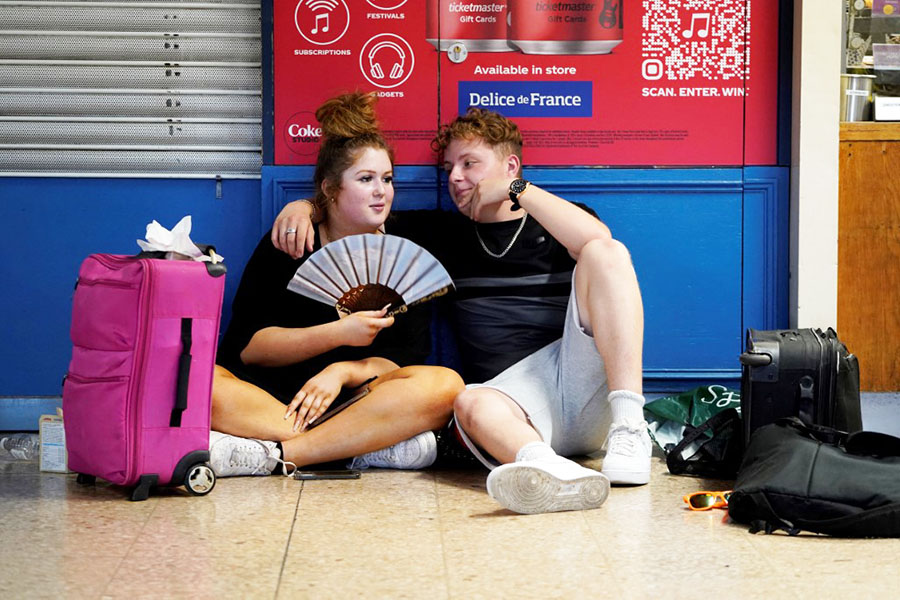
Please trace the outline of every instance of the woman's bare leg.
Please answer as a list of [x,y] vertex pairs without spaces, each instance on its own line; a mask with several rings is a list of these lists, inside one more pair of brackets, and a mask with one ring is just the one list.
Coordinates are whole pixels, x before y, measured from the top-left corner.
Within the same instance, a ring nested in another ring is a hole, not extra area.
[[370,394],[321,425],[283,442],[286,460],[300,466],[353,457],[387,447],[426,431],[440,428],[448,422],[452,412],[453,399],[464,387],[462,380],[454,371],[442,367],[415,366],[398,369],[381,377],[370,385]]
[[422,432],[442,427],[450,418],[454,398],[464,387],[461,379],[454,371],[441,367],[419,366],[401,368],[380,377],[370,385],[370,392],[366,397],[319,426],[301,433],[292,432],[293,419],[283,419],[287,407],[265,391],[234,376],[217,365],[214,379],[213,396],[212,429],[233,435],[281,442],[286,453],[283,458],[299,466],[353,457],[390,446]]
[[222,367],[216,365],[213,379],[211,428],[216,431],[242,437],[276,441],[283,441],[297,435],[291,431],[293,419],[286,420],[283,418],[287,407],[276,398],[261,388],[238,378]]

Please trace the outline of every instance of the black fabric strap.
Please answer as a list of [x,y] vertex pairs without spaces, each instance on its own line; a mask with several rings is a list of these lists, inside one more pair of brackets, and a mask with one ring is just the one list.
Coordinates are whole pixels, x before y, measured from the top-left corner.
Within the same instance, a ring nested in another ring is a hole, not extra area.
[[684,458],[681,453],[697,439],[704,435],[707,430],[717,431],[730,422],[741,418],[735,409],[729,408],[718,413],[703,423],[693,428],[688,426],[681,441],[667,453],[666,460],[670,473],[678,475],[689,471],[690,457]]
[[795,524],[783,519],[776,514],[764,492],[754,492],[748,495],[749,499],[756,506],[755,514],[762,518],[754,519],[750,524],[750,533],[756,533],[760,531],[764,531],[769,534],[778,529],[782,529],[792,536],[797,535],[801,529],[795,526]]
[[192,342],[192,318],[182,318],[181,323],[181,332],[182,352],[179,358],[175,404],[171,416],[170,423],[170,427],[181,427],[182,414],[187,407],[187,403],[190,371],[192,355],[190,353]]
[[848,434],[845,432],[825,426],[815,425],[804,421],[796,417],[787,417],[776,420],[775,423],[788,426],[793,428],[810,438],[824,443],[836,446],[843,447],[847,438]]
[[784,519],[777,515],[764,492],[758,491],[747,495],[755,506],[754,513],[759,517],[750,522],[750,533],[764,531],[768,534],[780,529],[793,536],[802,531],[808,531],[843,537],[897,537],[900,532],[900,503],[894,503],[866,510],[862,510],[857,513],[829,519],[796,519],[792,522]]

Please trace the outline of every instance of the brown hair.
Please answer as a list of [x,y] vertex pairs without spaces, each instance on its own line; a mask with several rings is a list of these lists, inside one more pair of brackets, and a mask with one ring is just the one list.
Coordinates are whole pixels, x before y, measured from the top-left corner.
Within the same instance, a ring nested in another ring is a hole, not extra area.
[[480,138],[491,147],[498,156],[502,158],[514,154],[519,158],[521,163],[523,142],[521,133],[517,125],[506,117],[494,111],[476,108],[469,108],[466,114],[459,116],[450,123],[442,126],[431,143],[432,149],[437,153],[443,153],[452,141],[458,139],[470,140]]
[[394,160],[393,152],[381,134],[375,111],[376,97],[374,93],[355,92],[341,95],[326,101],[318,108],[315,115],[322,127],[322,141],[319,149],[314,176],[316,213],[320,221],[328,211],[328,199],[323,189],[326,182],[332,194],[341,189],[341,179],[344,171],[356,161],[361,151],[367,148],[380,149],[386,151],[392,164]]

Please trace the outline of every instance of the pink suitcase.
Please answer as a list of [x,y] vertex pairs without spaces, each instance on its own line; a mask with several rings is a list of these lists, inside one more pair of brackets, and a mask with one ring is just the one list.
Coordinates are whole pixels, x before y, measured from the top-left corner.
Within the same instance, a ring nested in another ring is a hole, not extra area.
[[208,464],[212,377],[224,288],[224,264],[104,254],[94,254],[83,261],[74,293],[71,331],[73,354],[63,388],[63,409],[69,468],[77,473],[79,483],[93,483],[98,476],[117,485],[135,486],[131,500],[146,500],[152,487],[160,485],[184,485],[191,494],[204,495],[215,486],[215,475]]

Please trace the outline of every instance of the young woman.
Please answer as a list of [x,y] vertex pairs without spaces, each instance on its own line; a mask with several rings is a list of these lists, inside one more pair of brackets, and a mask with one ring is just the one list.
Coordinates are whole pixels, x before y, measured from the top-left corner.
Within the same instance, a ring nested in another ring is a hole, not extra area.
[[[453,398],[464,388],[461,378],[449,368],[418,366],[430,352],[428,307],[416,307],[396,317],[385,317],[385,310],[357,312],[339,319],[334,308],[287,290],[287,285],[305,257],[296,260],[276,249],[271,238],[297,236],[296,229],[288,228],[265,235],[245,268],[234,302],[232,319],[219,350],[213,388],[211,463],[217,475],[265,475],[275,471],[287,473],[284,462],[299,466],[351,458],[355,467],[421,468],[432,463],[437,453],[433,431],[444,425],[451,415]],[[313,250],[348,235],[382,232],[394,198],[392,154],[376,125],[373,95],[355,93],[328,100],[315,113],[324,131],[315,172],[317,225],[314,229]],[[318,426],[316,422],[343,389],[356,388],[374,376],[367,396]]]

